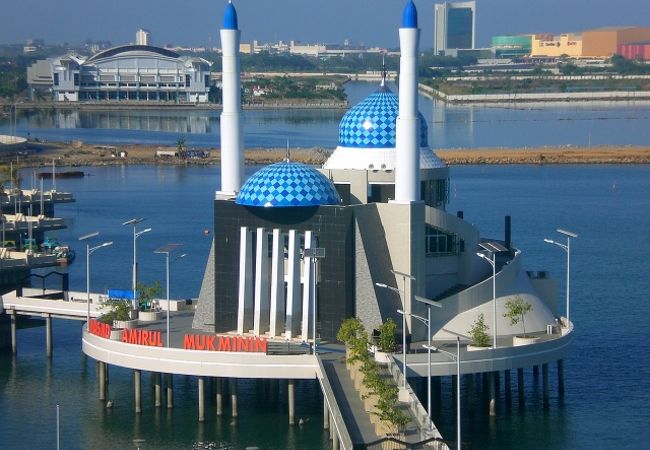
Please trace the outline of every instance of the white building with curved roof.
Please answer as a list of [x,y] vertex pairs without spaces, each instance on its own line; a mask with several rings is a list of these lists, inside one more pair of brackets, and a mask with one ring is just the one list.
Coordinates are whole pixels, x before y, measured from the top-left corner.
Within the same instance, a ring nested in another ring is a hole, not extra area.
[[48,60],[52,75],[52,85],[53,99],[58,102],[111,101],[155,101],[181,103],[204,103],[208,101],[208,94],[210,87],[210,62],[202,58],[182,56],[175,52],[158,47],[142,45],[125,45],[106,50],[87,58],[76,55],[67,55]]

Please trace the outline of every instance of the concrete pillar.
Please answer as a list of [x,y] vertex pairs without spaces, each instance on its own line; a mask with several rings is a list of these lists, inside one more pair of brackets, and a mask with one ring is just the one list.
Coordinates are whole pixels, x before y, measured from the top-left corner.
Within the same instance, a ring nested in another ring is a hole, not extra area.
[[561,359],[557,361],[558,388],[558,395],[563,396],[565,391],[564,376],[564,361]]
[[16,314],[12,312],[10,315],[11,321],[10,320],[11,338],[11,342],[12,354],[15,355],[17,354],[17,319]]
[[[435,376],[433,377],[432,378],[432,404],[437,406],[438,407],[440,406],[441,394],[441,377]],[[433,410],[433,405],[432,408]]]
[[237,378],[230,378],[231,403],[231,407],[232,417],[234,418],[238,417],[238,405],[237,382]]
[[468,407],[469,412],[474,412],[474,378],[473,374],[468,374],[464,377],[466,377],[466,391]]
[[524,373],[523,368],[519,368],[517,369],[518,387],[518,394],[520,408],[524,405],[525,395],[524,377]]
[[[304,258],[303,267],[303,279],[302,318],[301,336],[303,342],[307,342],[311,335],[310,330],[311,317],[313,307],[312,294],[312,281],[311,258]],[[304,246],[305,249],[313,247],[312,235],[312,231],[305,231]]]
[[497,398],[500,394],[500,384],[501,386],[500,379],[500,373],[499,371],[495,371],[494,374],[495,394],[495,395]]
[[289,420],[289,425],[295,425],[295,381],[292,379],[288,379],[288,398]]
[[162,404],[161,397],[162,397],[161,380],[162,378],[160,373],[156,372],[155,374],[154,372],[154,387],[155,407],[157,408],[161,407],[161,402]]
[[142,410],[141,407],[141,371],[137,369],[134,369],[134,390],[135,412],[140,414]]
[[217,416],[222,416],[223,414],[223,400],[222,383],[222,379],[220,378],[216,378],[216,412]]
[[270,319],[270,296],[269,273],[268,240],[268,235],[265,228],[257,228],[256,251],[256,259],[254,305],[254,335],[259,336],[269,331]]
[[489,372],[488,376],[489,402],[489,416],[496,416],[496,409],[495,386],[495,381],[494,372]]
[[273,229],[271,276],[271,294],[270,317],[270,325],[269,332],[270,336],[278,336],[285,331],[285,293],[284,270],[284,236],[279,229]]
[[166,374],[166,386],[167,408],[172,410],[173,406],[173,375],[171,374]]
[[511,403],[511,372],[508,368],[504,372],[504,384],[506,403],[509,406]]
[[205,377],[198,377],[198,419],[200,423],[205,421]]
[[46,356],[49,358],[53,357],[52,356],[52,322],[51,315],[47,314],[43,317],[45,317],[46,329]]
[[542,366],[543,393],[543,404],[546,409],[549,405],[549,390],[548,367],[548,363],[544,363]]
[[329,430],[330,426],[330,415],[328,405],[326,400],[324,397],[323,402],[323,419],[324,417],[323,428],[325,430]]
[[299,329],[301,312],[300,293],[300,247],[299,238],[295,230],[289,230],[289,242],[287,268],[287,289],[285,317],[285,337],[290,340],[297,334]]
[[245,227],[241,227],[240,232],[240,247],[239,270],[238,316],[237,333],[240,334],[248,333],[253,327],[254,302],[253,293],[252,237],[251,232]]
[[99,400],[104,401],[106,397],[106,378],[105,363],[99,362],[97,367],[98,371],[98,378]]
[[533,375],[536,380],[539,376],[539,366],[535,365],[533,367]]
[[455,399],[456,397],[456,393],[457,377],[454,375],[452,375],[451,378],[451,393],[452,399]]

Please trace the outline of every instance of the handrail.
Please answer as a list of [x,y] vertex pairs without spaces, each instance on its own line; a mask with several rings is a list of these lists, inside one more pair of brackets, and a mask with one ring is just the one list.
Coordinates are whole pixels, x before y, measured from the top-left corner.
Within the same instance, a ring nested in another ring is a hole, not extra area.
[[[320,356],[317,356],[318,368],[317,372],[319,382],[322,388],[324,400],[327,404],[333,421],[335,426],[335,431],[338,437],[340,443],[340,447],[344,450],[353,450],[353,445],[352,440],[345,424],[343,417],[336,401],[334,393],[326,374],[326,372]],[[330,427],[333,425],[330,422]]]

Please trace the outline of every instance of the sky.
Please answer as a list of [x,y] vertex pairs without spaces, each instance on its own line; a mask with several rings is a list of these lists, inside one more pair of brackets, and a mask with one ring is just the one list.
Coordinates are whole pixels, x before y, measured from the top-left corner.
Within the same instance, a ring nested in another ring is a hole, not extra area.
[[[136,29],[143,28],[151,30],[152,44],[162,46],[168,44],[192,46],[218,45],[223,13],[227,0],[67,0],[60,2],[49,0],[0,0],[0,44],[24,43],[28,39],[43,39],[48,43],[79,43],[87,40],[108,40],[117,45],[134,42]],[[398,47],[397,29],[401,22],[401,12],[406,0],[233,0],[238,12],[242,41],[249,42],[256,39],[262,42],[295,40],[312,43],[342,43],[346,38],[353,45],[362,43],[371,46]],[[549,32],[553,33],[576,32],[595,27],[633,25],[650,27],[650,0],[477,0],[477,46],[488,46],[493,35]],[[431,48],[433,41],[433,6],[436,0],[414,0],[419,12],[419,25],[422,31],[421,49]]]

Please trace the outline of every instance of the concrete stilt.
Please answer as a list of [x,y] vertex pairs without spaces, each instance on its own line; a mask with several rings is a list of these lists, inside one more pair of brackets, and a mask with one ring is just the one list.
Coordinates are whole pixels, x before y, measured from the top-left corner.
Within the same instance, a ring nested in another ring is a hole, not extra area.
[[171,374],[166,374],[166,386],[167,408],[172,410],[174,402],[173,393],[173,375]]
[[504,372],[504,386],[506,402],[506,403],[509,407],[511,403],[511,391],[512,387],[511,378],[511,372],[508,368]]
[[231,405],[231,406],[232,417],[234,418],[238,417],[238,405],[237,382],[237,378],[230,378]]
[[215,388],[216,390],[216,415],[218,416],[222,416],[223,414],[223,400],[222,383],[222,379],[220,378],[216,378]]
[[[440,406],[441,394],[441,377],[432,377],[432,404],[437,406],[438,407]],[[432,408],[433,410],[433,405]]]
[[198,419],[200,423],[205,421],[205,377],[198,377]]
[[155,374],[154,372],[154,389],[155,407],[157,408],[161,407],[162,401],[162,389],[161,382],[162,378],[160,373],[156,372]]
[[466,382],[465,380],[467,396],[468,410],[470,413],[474,411],[474,378],[473,374],[468,374],[465,376]]
[[46,356],[49,358],[53,357],[52,356],[52,321],[50,313],[45,315],[46,331]]
[[495,394],[496,397],[498,397],[500,393],[500,388],[501,384],[500,379],[500,373],[499,371],[495,371],[494,374]]
[[328,406],[327,402],[324,397],[323,402],[323,419],[324,417],[323,428],[325,430],[329,430],[330,426],[330,415]]
[[452,388],[451,389],[451,393],[452,399],[455,399],[456,393],[457,377],[454,375],[452,375],[451,378],[451,384]]
[[539,366],[535,365],[533,367],[533,375],[536,380],[539,376]]
[[292,379],[288,379],[288,398],[289,420],[289,425],[295,425],[295,381]]
[[134,369],[134,390],[135,412],[140,414],[142,410],[141,407],[141,371],[137,369]]
[[546,409],[549,405],[549,388],[548,369],[548,365],[549,364],[545,363],[542,366],[542,370],[543,392],[543,405]]
[[105,363],[99,362],[97,367],[98,375],[98,380],[99,400],[103,402],[106,398],[106,378]]
[[489,392],[489,387],[488,383],[489,373],[485,372],[483,372],[482,375],[482,385],[483,395],[484,395]]
[[558,395],[563,396],[565,392],[564,375],[564,361],[561,359],[557,361],[558,388]]
[[12,354],[15,355],[17,354],[17,319],[16,314],[12,311],[10,314],[10,318],[11,342]]
[[489,401],[489,416],[496,416],[496,409],[495,386],[495,381],[494,372],[489,372],[488,377]]
[[517,371],[517,378],[519,405],[521,407],[524,405],[525,395],[524,377],[524,373],[523,368],[518,368]]

